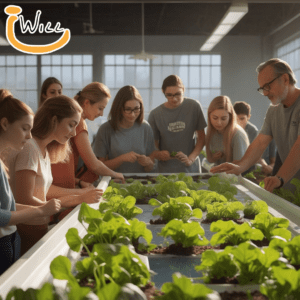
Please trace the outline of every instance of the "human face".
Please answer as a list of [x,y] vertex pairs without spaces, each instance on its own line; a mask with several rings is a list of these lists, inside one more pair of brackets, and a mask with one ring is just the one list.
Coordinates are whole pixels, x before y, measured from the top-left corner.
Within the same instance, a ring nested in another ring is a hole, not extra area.
[[228,112],[224,109],[217,109],[210,113],[210,120],[212,125],[219,133],[223,133],[225,129],[229,122],[230,116]]
[[[288,92],[288,81],[283,80],[283,76],[288,75],[283,73],[280,77],[276,76],[272,66],[266,66],[258,75],[258,82],[259,86],[263,88],[267,85],[269,90],[263,90],[264,95],[268,97],[271,102],[274,106],[284,102],[286,99]],[[277,77],[278,77],[276,80],[273,80]]]
[[7,147],[8,146],[12,148],[17,150],[21,150],[24,146],[28,139],[32,138],[31,134],[31,130],[33,126],[33,121],[34,117],[31,115],[25,115],[27,116],[23,116],[20,120],[18,120],[11,124],[7,123],[7,126],[5,131],[4,132],[5,137],[8,143]]
[[77,112],[71,117],[62,119],[57,125],[55,129],[54,136],[54,140],[55,140],[61,144],[65,144],[70,138],[76,135],[76,128],[80,121],[81,115],[81,114]]
[[165,104],[166,107],[171,109],[176,108],[181,105],[184,99],[183,92],[184,92],[183,88],[176,86],[169,86],[165,89],[164,93],[166,98],[167,98],[167,102]]
[[248,121],[249,121],[250,117],[250,115],[248,116],[245,114],[238,114],[237,117],[237,121],[240,126],[241,126],[244,130],[246,126]]
[[93,104],[87,99],[86,98],[83,104],[83,115],[82,115],[84,119],[88,118],[87,119],[92,121],[99,117],[99,116],[103,116],[103,114],[104,110],[108,103],[109,99],[108,97],[100,101]]
[[122,111],[122,121],[121,123],[126,126],[130,126],[131,127],[135,122],[139,116],[140,114],[141,105],[139,101],[135,100],[129,100],[125,102],[124,107]]
[[46,94],[43,96],[45,96],[45,100],[47,100],[49,98],[58,96],[62,94],[62,86],[60,84],[56,83],[52,83],[48,88],[46,91]]

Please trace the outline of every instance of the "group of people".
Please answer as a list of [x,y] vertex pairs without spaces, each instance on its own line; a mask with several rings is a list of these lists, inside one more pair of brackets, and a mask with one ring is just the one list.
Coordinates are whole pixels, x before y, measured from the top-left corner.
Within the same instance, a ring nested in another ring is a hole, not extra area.
[[[206,123],[200,101],[184,97],[185,88],[181,79],[176,75],[170,75],[163,81],[162,92],[167,101],[151,111],[148,120],[144,120],[144,104],[139,91],[133,86],[124,86],[119,90],[114,99],[106,122],[99,127],[92,147],[89,140],[86,119],[92,121],[101,116],[111,96],[108,87],[98,82],[90,83],[75,95],[73,99],[63,95],[63,84],[54,77],[47,78],[42,85],[38,110],[35,114],[26,104],[15,98],[6,90],[1,90],[0,99],[0,272],[1,275],[7,268],[47,233],[49,224],[54,223],[61,219],[73,208],[82,202],[91,203],[99,201],[103,191],[94,187],[93,182],[100,176],[110,176],[124,182],[123,173],[142,173],[146,172],[171,173],[178,172],[201,173],[199,154],[205,145],[208,161],[216,164],[210,172],[225,172],[237,174],[245,172],[258,162],[262,164],[265,172],[271,175],[275,161],[275,146],[282,164],[275,176],[271,176],[265,179],[266,189],[270,191],[288,182],[300,168],[300,161],[297,157],[300,145],[298,112],[300,108],[299,89],[295,87],[295,75],[287,63],[278,59],[271,59],[258,67],[259,92],[269,98],[273,104],[268,110],[261,132],[250,122],[251,108],[246,102],[237,102],[234,106],[228,96],[218,96],[210,102]],[[79,167],[79,157],[84,163],[84,167]]]

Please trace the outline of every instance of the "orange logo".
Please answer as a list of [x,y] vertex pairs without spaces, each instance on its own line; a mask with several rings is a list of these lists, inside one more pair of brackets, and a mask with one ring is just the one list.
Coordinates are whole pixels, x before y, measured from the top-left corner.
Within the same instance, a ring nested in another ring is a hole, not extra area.
[[[60,28],[60,22],[57,23],[54,28],[51,28],[51,22],[48,22],[45,27],[44,24],[39,24],[41,12],[39,9],[37,12],[33,26],[29,20],[24,23],[24,18],[21,14],[22,10],[20,6],[10,5],[5,8],[5,12],[8,16],[6,23],[6,37],[11,46],[20,51],[25,53],[32,54],[47,54],[55,51],[60,49],[66,45],[70,40],[71,33],[69,29]],[[41,34],[42,32],[49,33],[59,33],[63,32],[63,35],[56,41],[50,44],[42,45],[29,45],[21,42],[16,38],[15,33],[15,24],[18,20],[20,23],[21,32],[25,34],[28,30],[32,34],[38,30]]]

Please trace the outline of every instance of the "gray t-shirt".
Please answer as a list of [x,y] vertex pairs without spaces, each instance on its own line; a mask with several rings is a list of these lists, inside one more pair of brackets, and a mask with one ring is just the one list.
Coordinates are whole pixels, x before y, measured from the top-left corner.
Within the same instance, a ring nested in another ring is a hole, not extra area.
[[[123,154],[133,151],[139,154],[149,156],[155,149],[155,145],[152,130],[148,122],[145,119],[142,124],[135,123],[131,128],[121,128],[117,131],[114,131],[109,122],[109,121],[101,125],[96,135],[93,149],[97,157],[105,158],[107,155],[109,159],[113,159]],[[145,173],[144,167],[137,162],[133,163],[125,162],[115,170],[116,172],[127,173]],[[154,172],[155,170],[151,171]]]
[[256,138],[258,134],[258,130],[256,126],[250,122],[248,120],[247,126],[246,124],[245,130],[248,136],[250,144],[252,143],[255,138]]
[[[249,145],[249,143],[247,135],[243,128],[239,126],[235,134],[232,139],[231,144],[233,161],[236,160],[240,160],[244,155]],[[209,147],[210,147],[210,150],[216,152],[221,151],[225,154],[225,149],[223,141],[223,134],[217,133],[212,136]],[[222,163],[226,162],[226,157],[222,157],[222,158],[218,160],[215,164],[218,165]]]
[[[261,131],[262,134],[270,136],[274,139],[276,144],[278,153],[283,164],[298,137],[300,133],[300,98],[299,96],[292,106],[285,108],[281,103],[275,107],[271,105],[268,109]],[[283,186],[289,189],[294,189],[292,185],[286,184]],[[300,179],[300,170],[293,177]]]
[[275,141],[273,138],[272,140],[267,147],[264,152],[262,156],[262,157],[266,162],[269,166],[270,162],[270,158],[275,158],[276,156],[276,146]]
[[[180,151],[189,156],[195,147],[195,130],[202,130],[207,126],[201,105],[196,99],[185,98],[183,102],[179,107],[172,109],[166,107],[162,104],[151,111],[148,119],[154,134],[154,139],[159,141],[160,149],[158,150],[166,150],[170,152],[178,152]],[[195,161],[190,167],[185,166],[185,164],[176,159],[172,159],[167,161],[158,161],[158,170],[162,173],[175,173],[180,172],[193,173],[197,173],[201,172],[200,160],[198,156]]]

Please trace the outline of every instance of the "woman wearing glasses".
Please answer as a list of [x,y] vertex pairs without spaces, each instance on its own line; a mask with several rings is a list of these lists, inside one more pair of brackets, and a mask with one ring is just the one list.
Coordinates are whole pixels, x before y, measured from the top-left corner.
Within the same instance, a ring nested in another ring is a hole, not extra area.
[[163,82],[162,89],[167,101],[150,112],[149,118],[149,122],[153,130],[155,141],[155,145],[158,150],[153,153],[153,157],[159,160],[158,165],[159,172],[164,173],[182,172],[191,173],[199,173],[201,170],[199,155],[205,143],[205,136],[204,129],[206,125],[201,105],[198,101],[184,97],[184,92],[185,88],[182,81],[178,75],[169,75]]
[[241,159],[245,153],[249,145],[249,140],[247,135],[243,128],[237,124],[237,117],[229,97],[225,96],[219,96],[214,98],[210,104],[208,110],[208,126],[206,140],[206,152],[208,161],[217,165],[224,162],[233,162]]
[[150,158],[150,154],[155,150],[153,134],[152,130],[148,122],[144,120],[144,107],[142,98],[137,89],[133,86],[123,86],[118,92],[114,100],[108,118],[110,119],[100,127],[96,136],[94,147],[95,154],[105,165],[113,170],[124,173],[140,173],[152,171],[154,166],[154,160]]

